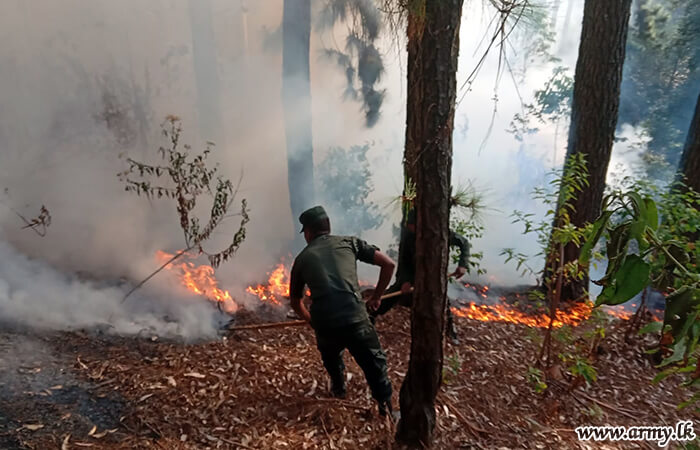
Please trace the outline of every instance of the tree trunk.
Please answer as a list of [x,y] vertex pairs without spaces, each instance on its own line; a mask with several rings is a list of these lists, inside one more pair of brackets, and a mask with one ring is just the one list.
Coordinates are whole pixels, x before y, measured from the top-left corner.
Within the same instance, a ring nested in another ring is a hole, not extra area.
[[[567,163],[574,154],[585,154],[589,185],[584,187],[573,201],[574,210],[571,214],[571,224],[580,227],[595,220],[600,213],[607,172],[616,129],[620,99],[620,90],[631,5],[631,0],[586,0],[585,4],[581,39],[576,69],[567,155]],[[560,299],[564,301],[584,298],[589,284],[588,267],[582,280],[567,282],[563,287]],[[570,243],[565,249],[565,258],[560,267],[579,258],[580,248]],[[552,267],[546,267],[546,273],[553,273]]]
[[[418,99],[422,97],[419,91],[421,87],[420,81],[422,75],[418,70],[420,43],[420,37],[423,31],[423,17],[418,14],[409,14],[407,21],[407,55],[407,99]],[[403,159],[404,175],[404,185],[403,196],[408,195],[406,188],[407,184],[416,182],[416,166],[418,150],[421,138],[422,128],[420,121],[423,117],[415,111],[408,108],[406,114],[405,146]],[[402,221],[400,226],[401,236],[403,236],[408,210],[415,204],[407,205],[404,200],[402,204]],[[399,262],[405,260],[402,256],[405,251],[403,238],[399,240]]]
[[297,217],[307,208],[314,206],[314,181],[311,114],[310,72],[309,57],[310,50],[311,12],[310,0],[284,0],[283,11],[283,80],[282,93],[284,112],[288,167],[288,179],[291,211],[295,230]]
[[197,105],[201,137],[220,146],[225,146],[221,104],[220,99],[221,94],[217,54],[213,25],[211,0],[189,0],[189,5],[192,39],[192,53],[197,94]]
[[700,97],[699,95],[695,111],[689,130],[680,162],[678,174],[680,179],[685,183],[685,187],[693,189],[695,192],[700,193]]
[[407,114],[407,165],[415,167],[417,221],[416,270],[415,290],[411,316],[411,352],[408,370],[400,392],[401,419],[398,425],[397,440],[412,447],[423,447],[432,445],[435,425],[435,399],[441,383],[447,285],[449,207],[451,190],[452,136],[454,120],[460,20],[463,0],[426,1],[424,11],[412,9],[409,13],[408,32],[409,52]]

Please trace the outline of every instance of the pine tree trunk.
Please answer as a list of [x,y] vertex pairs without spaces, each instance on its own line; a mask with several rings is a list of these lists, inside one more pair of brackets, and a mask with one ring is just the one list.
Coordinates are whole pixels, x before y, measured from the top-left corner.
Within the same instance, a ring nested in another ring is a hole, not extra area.
[[197,105],[201,138],[211,141],[220,146],[225,146],[220,98],[221,94],[216,46],[213,28],[211,0],[189,0],[189,6],[192,36],[192,53],[197,94]]
[[695,111],[689,130],[682,155],[679,167],[679,176],[685,184],[685,186],[694,190],[695,192],[700,193],[700,97],[699,95]]
[[[407,21],[407,34],[408,38],[407,43],[407,73],[408,99],[420,98],[420,75],[418,63],[420,59],[419,53],[420,47],[420,38],[423,28],[423,16],[418,14],[409,14]],[[420,121],[422,118],[418,111],[408,108],[406,114],[406,120],[405,143],[403,163],[404,169],[404,186],[403,195],[407,196],[406,184],[416,182],[416,166],[418,147],[421,138],[422,128]],[[401,235],[403,235],[409,206],[402,203],[402,210]],[[400,239],[398,260],[403,262],[404,244],[404,239]]]
[[284,0],[283,11],[283,79],[282,94],[284,111],[288,169],[288,180],[291,210],[295,230],[297,217],[307,208],[314,206],[314,178],[311,115],[310,70],[309,60],[311,23],[311,11],[310,0]]
[[407,164],[415,167],[417,221],[416,272],[414,301],[411,314],[411,352],[408,370],[400,391],[401,419],[398,425],[397,441],[419,448],[432,445],[435,425],[435,400],[441,383],[447,283],[449,208],[451,190],[452,136],[454,120],[460,20],[463,0],[426,1],[424,12],[411,9],[408,32],[410,61],[408,70],[407,127]]
[[[631,6],[631,0],[586,0],[585,4],[581,39],[576,69],[567,155],[567,162],[574,154],[585,154],[589,185],[583,188],[573,203],[575,209],[571,214],[571,223],[579,227],[594,221],[600,213],[606,178],[617,123],[624,58]],[[582,299],[585,295],[589,285],[588,268],[584,268],[586,274],[582,280],[566,283],[561,292],[561,301]],[[581,250],[572,243],[565,247],[564,264],[577,260]],[[552,267],[547,267],[547,273],[553,273]]]

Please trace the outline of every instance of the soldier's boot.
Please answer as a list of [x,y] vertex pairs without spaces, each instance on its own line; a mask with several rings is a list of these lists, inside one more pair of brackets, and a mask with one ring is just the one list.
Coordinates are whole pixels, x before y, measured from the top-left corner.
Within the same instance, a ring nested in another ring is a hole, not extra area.
[[336,398],[343,399],[346,397],[346,391],[345,384],[343,378],[338,380],[331,380],[331,395]]
[[383,401],[378,401],[378,407],[380,416],[385,417],[388,413],[391,420],[395,423],[400,419],[400,414],[398,411],[394,412],[391,401],[391,399]]

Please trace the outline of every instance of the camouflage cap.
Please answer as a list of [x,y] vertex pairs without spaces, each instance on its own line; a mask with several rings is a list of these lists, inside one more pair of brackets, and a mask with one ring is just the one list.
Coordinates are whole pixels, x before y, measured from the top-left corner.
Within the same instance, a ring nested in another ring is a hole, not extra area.
[[302,228],[300,232],[303,232],[305,227],[325,219],[328,219],[328,216],[325,210],[322,206],[316,206],[305,211],[300,215],[299,220],[302,225]]

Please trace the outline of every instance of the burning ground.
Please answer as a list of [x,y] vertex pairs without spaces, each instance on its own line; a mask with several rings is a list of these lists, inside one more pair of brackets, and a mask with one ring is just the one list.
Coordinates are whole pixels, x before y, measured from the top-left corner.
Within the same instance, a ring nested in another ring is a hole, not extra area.
[[[5,448],[89,447],[102,448],[324,448],[384,447],[391,438],[393,426],[377,417],[358,367],[348,360],[349,398],[343,401],[328,399],[325,373],[316,350],[312,331],[306,327],[242,331],[220,330],[218,338],[191,344],[186,335],[174,338],[182,328],[175,318],[160,317],[151,312],[150,320],[135,318],[130,325],[107,326],[80,317],[72,332],[40,331],[30,322],[0,327],[0,394],[0,447]],[[643,352],[646,343],[641,338],[623,339],[633,310],[607,310],[613,333],[592,350],[600,381],[588,389],[557,371],[548,376],[549,391],[537,395],[527,374],[542,331],[548,324],[545,308],[527,301],[526,289],[506,289],[462,283],[450,283],[450,294],[462,344],[447,347],[444,376],[445,384],[439,400],[441,446],[562,448],[575,445],[572,429],[581,424],[673,423],[684,415],[662,406],[675,405],[684,398],[671,381],[654,386],[649,383],[655,372]],[[165,268],[170,292],[183,291],[210,314],[198,316],[203,321],[216,317],[219,324],[237,325],[282,320],[288,309],[289,265],[283,260],[269,270],[266,281],[249,285],[239,296],[247,296],[245,304],[220,285],[212,268],[185,254]],[[377,327],[389,357],[392,382],[398,392],[409,355],[410,330],[407,310],[401,308],[380,320]],[[575,346],[591,325],[584,322],[591,314],[591,306],[582,302],[560,312],[553,327],[571,335]],[[86,300],[106,290],[105,301],[119,299],[125,288],[74,282],[55,295],[68,296],[77,291]],[[31,273],[38,286],[58,275],[37,263],[22,260],[14,269]],[[30,299],[44,292],[8,286],[6,300],[17,307],[20,298]],[[161,265],[175,255],[160,251],[155,258]],[[43,320],[38,327],[48,331],[61,323]]]
[[[393,426],[377,415],[358,367],[348,358],[348,399],[329,399],[326,377],[316,348],[312,330],[305,327],[228,332],[218,340],[186,345],[145,335],[126,338],[90,332],[31,332],[4,327],[0,339],[0,448],[163,448],[172,449],[217,448],[385,448],[392,438]],[[549,375],[547,392],[537,395],[527,373],[537,351],[538,324],[519,322],[518,317],[537,320],[537,312],[514,307],[518,293],[507,296],[505,304],[488,304],[499,300],[479,286],[469,288],[475,296],[485,294],[490,302],[455,307],[460,344],[446,346],[444,384],[438,399],[439,430],[437,448],[590,448],[576,442],[573,429],[581,424],[647,425],[674,424],[679,420],[700,418],[674,408],[685,397],[672,378],[655,385],[649,382],[657,372],[643,352],[654,338],[624,337],[630,322],[609,316],[608,335],[592,350],[599,381],[587,388],[556,369]],[[396,403],[408,360],[410,341],[409,313],[405,308],[398,308],[378,321],[377,327],[388,356]],[[237,323],[260,321],[260,317],[251,311],[238,310]],[[574,344],[588,329],[586,325],[560,327],[574,335]],[[562,321],[580,322],[581,309],[562,314]]]

